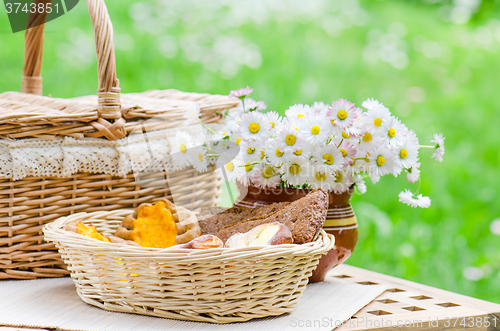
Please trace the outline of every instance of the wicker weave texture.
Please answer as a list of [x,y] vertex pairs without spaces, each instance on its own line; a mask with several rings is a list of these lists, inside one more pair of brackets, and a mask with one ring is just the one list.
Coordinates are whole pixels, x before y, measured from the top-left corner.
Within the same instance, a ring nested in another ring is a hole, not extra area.
[[321,230],[319,238],[314,242],[301,245],[286,245],[251,247],[232,249],[189,250],[185,249],[155,249],[102,242],[63,230],[65,224],[74,220],[93,224],[106,235],[112,234],[125,216],[129,214],[130,210],[117,210],[112,212],[81,213],[57,219],[44,227],[45,238],[53,242],[59,248],[75,282],[79,296],[87,303],[109,310],[149,315],[177,319],[218,323],[242,322],[255,318],[280,315],[292,311],[301,297],[310,276],[321,255],[334,247],[334,237]]
[[194,168],[167,173],[167,179],[163,172],[141,174],[138,180],[131,174],[124,178],[105,175],[87,174],[79,173],[70,178],[39,178],[31,177],[18,181],[0,180],[0,279],[30,279],[40,277],[60,277],[68,274],[57,250],[53,245],[44,241],[42,231],[43,225],[59,217],[81,212],[108,211],[123,208],[134,208],[144,202],[152,202],[164,197],[174,200],[176,204],[192,209],[216,205],[220,194],[220,180],[217,172],[198,173]]

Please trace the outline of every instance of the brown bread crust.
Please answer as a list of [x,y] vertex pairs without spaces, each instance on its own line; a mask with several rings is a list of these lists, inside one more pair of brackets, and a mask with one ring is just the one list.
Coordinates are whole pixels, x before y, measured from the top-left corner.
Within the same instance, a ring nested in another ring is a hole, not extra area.
[[287,226],[293,234],[293,243],[300,244],[307,243],[314,240],[325,221],[328,205],[328,193],[320,188],[312,191],[304,197],[289,204],[269,215],[258,216],[230,223],[222,227],[216,234],[224,242],[235,233],[244,233],[259,225],[267,223],[280,222]]
[[[250,218],[268,215],[280,209],[289,204],[289,202],[282,202],[255,208],[245,208],[233,207],[225,210],[219,207],[210,207],[202,209],[198,218],[202,234],[216,234],[225,226],[245,220]],[[216,212],[211,216],[207,216],[211,212]]]

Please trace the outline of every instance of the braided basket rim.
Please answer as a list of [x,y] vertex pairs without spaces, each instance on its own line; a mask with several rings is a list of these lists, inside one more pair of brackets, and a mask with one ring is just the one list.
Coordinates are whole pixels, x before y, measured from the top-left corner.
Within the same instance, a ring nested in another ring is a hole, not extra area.
[[312,242],[303,244],[287,244],[243,247],[241,248],[217,248],[205,249],[167,248],[153,248],[133,246],[121,243],[110,243],[104,242],[75,233],[64,229],[65,225],[70,222],[75,220],[79,220],[85,223],[91,223],[96,220],[105,221],[119,220],[132,212],[132,209],[119,209],[114,211],[93,212],[89,213],[83,212],[59,218],[50,223],[46,224],[43,228],[45,239],[55,243],[56,245],[73,246],[77,248],[94,249],[101,254],[112,253],[118,252],[124,254],[130,253],[132,258],[139,258],[143,257],[151,259],[170,257],[178,258],[182,256],[186,258],[193,259],[208,258],[218,256],[221,258],[248,258],[256,255],[277,253],[280,254],[287,250],[292,254],[323,254],[334,247],[335,241],[335,237],[321,229],[316,240]]

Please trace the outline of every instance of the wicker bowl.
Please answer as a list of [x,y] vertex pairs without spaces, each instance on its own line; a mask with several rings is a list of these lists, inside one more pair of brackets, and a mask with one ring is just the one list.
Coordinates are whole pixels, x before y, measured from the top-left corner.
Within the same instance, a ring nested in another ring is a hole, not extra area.
[[321,231],[316,241],[300,245],[291,244],[230,249],[226,248],[203,250],[175,249],[155,249],[115,243],[106,243],[64,230],[65,224],[74,220],[79,220],[86,224],[93,223],[104,235],[112,235],[124,217],[132,211],[123,209],[109,212],[80,213],[58,219],[43,228],[46,240],[54,243],[58,248],[76,285],[78,295],[87,303],[107,310],[141,314],[175,319],[219,323],[241,322],[256,318],[279,315],[291,312],[297,304],[320,257],[334,247],[334,237]]

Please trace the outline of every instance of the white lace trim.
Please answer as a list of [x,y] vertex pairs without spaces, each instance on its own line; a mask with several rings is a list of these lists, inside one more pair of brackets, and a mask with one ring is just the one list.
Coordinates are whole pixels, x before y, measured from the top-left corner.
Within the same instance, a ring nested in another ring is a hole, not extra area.
[[178,131],[183,131],[189,134],[195,145],[202,145],[205,141],[205,133],[200,124],[176,129],[161,130],[144,133],[132,134],[125,138],[115,141],[97,138],[89,138],[77,139],[70,137],[58,138],[50,140],[38,139],[27,139],[15,141],[0,140],[0,178],[10,178],[14,180],[19,180],[29,176],[38,177],[69,177],[77,172],[125,176],[132,171],[137,172],[170,171],[183,168],[173,162],[170,154],[174,137]]

